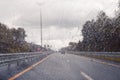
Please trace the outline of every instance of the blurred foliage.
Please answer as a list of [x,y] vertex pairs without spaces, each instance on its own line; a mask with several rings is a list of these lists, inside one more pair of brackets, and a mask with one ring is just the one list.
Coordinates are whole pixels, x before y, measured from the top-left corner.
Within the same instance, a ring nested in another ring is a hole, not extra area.
[[20,52],[26,52],[30,51],[29,44],[25,41],[26,33],[25,35],[25,30],[23,28],[19,28],[17,29],[13,28],[11,29],[7,28],[7,26],[1,23],[0,24],[0,53],[13,53],[17,52],[15,53]]
[[117,15],[113,18],[108,17],[104,11],[100,11],[98,15],[96,20],[92,19],[94,20],[88,21],[83,25],[82,34],[84,38],[82,42],[79,41],[77,45],[77,46],[76,50],[85,51],[120,51],[120,4],[119,2],[118,11],[116,11],[116,13]]

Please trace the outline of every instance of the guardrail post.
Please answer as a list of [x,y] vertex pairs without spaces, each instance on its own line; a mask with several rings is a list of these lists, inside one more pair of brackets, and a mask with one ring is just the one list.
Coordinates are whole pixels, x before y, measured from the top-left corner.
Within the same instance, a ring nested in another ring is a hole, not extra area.
[[12,64],[8,64],[8,70],[10,70],[10,65]]
[[17,66],[21,65],[20,64],[18,60],[17,62]]

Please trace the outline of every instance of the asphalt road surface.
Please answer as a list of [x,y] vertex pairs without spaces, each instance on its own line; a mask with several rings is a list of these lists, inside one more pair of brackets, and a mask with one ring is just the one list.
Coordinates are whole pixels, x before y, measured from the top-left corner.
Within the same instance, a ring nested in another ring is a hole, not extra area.
[[96,61],[92,60],[88,58],[78,56],[69,54],[62,54],[57,53],[50,55],[50,57],[43,62],[39,64],[30,70],[24,73],[15,80],[120,80],[120,67],[118,66],[114,66],[106,64],[100,63]]

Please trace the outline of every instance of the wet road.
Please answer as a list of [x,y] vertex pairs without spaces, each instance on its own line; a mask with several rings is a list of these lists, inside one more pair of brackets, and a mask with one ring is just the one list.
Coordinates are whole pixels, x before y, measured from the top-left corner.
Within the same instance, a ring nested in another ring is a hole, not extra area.
[[50,56],[50,57],[42,63],[38,65],[31,70],[30,70],[27,72],[18,77],[16,80],[120,80],[120,67],[113,66],[105,64],[100,63],[96,61],[92,60],[88,58],[78,56],[67,54],[62,54],[56,53],[51,55]]

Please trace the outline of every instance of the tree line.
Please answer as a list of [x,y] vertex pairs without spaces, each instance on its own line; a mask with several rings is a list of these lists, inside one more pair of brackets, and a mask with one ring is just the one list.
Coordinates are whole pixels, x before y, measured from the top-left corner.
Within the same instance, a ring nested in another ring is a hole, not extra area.
[[8,53],[22,52],[26,52],[30,51],[28,44],[25,40],[26,34],[24,29],[22,28],[17,28],[19,29],[12,28],[10,29],[5,25],[1,23],[0,24],[0,53],[6,53],[10,52]]
[[94,19],[87,21],[86,22],[83,26],[82,33],[83,37],[83,41],[79,41],[77,45],[76,50],[83,51],[116,51],[114,52],[120,51],[120,2],[118,8],[119,9],[115,12],[115,16],[112,18],[109,17],[109,15],[108,17],[104,11],[100,11],[97,17],[97,19]]

